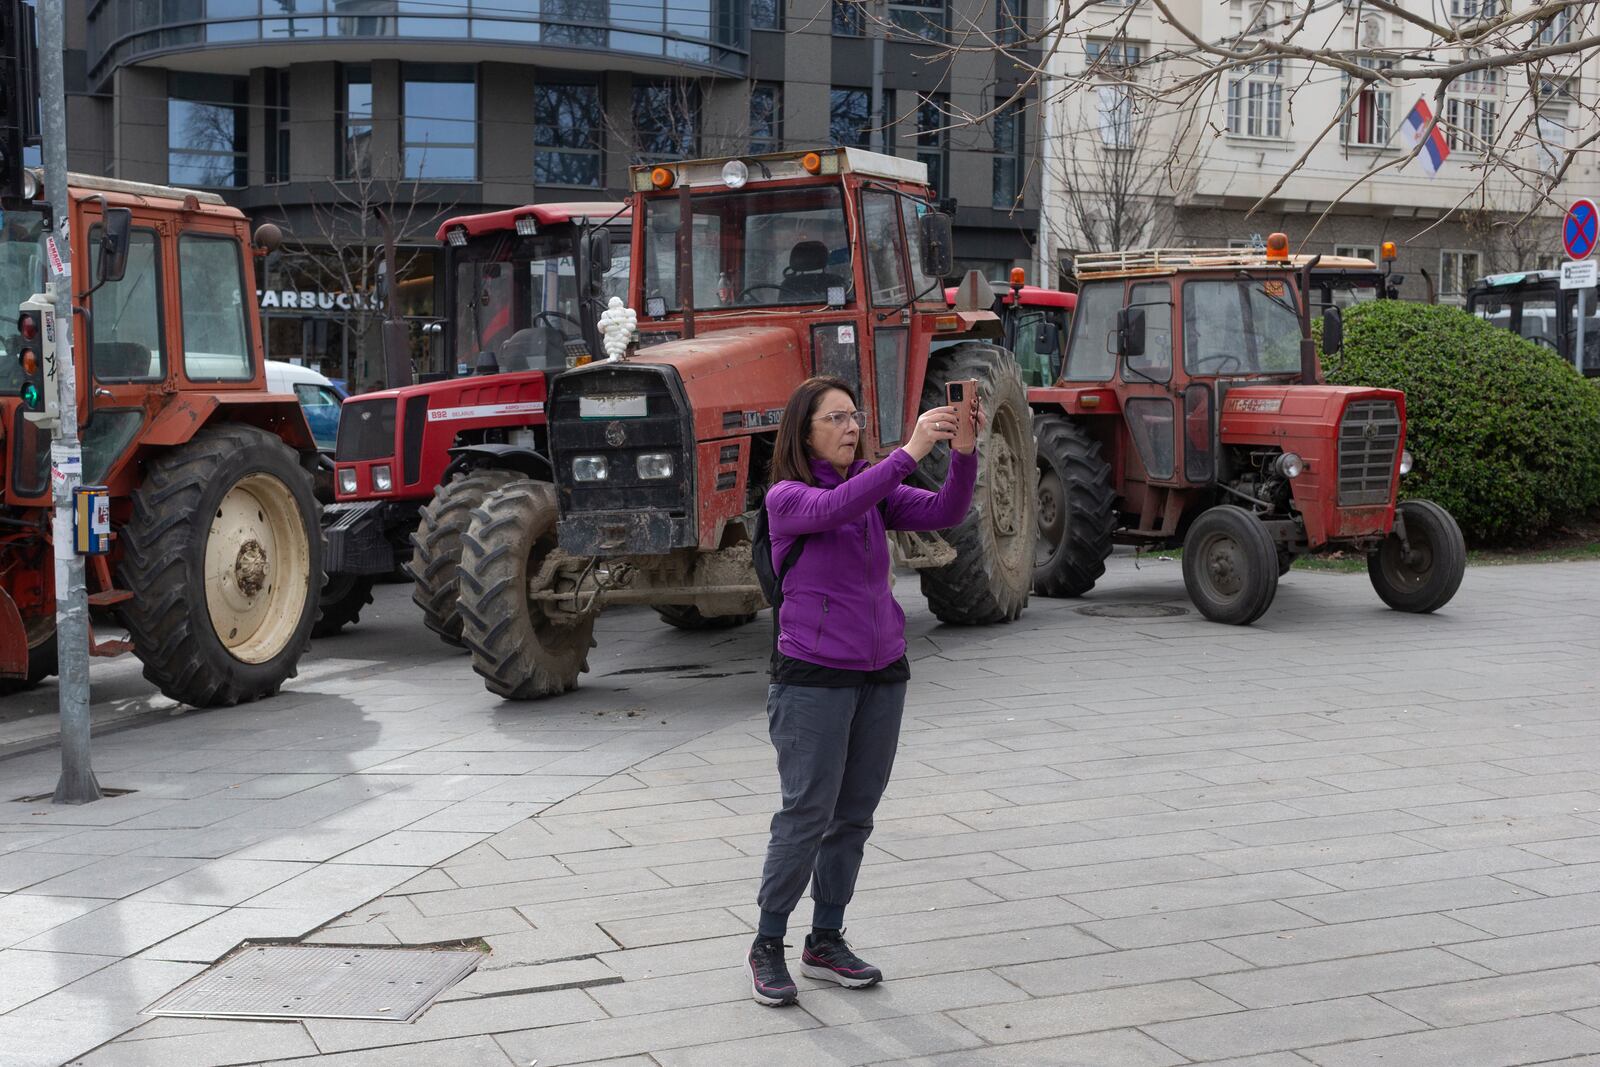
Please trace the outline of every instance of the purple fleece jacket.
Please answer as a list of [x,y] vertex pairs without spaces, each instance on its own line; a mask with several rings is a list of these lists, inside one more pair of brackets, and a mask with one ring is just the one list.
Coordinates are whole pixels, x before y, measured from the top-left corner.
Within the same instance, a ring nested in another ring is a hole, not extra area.
[[952,450],[947,479],[937,494],[900,484],[918,464],[901,448],[876,464],[854,463],[843,480],[829,462],[812,460],[816,487],[784,480],[771,487],[766,497],[774,569],[779,568],[796,536],[809,535],[800,558],[785,579],[778,649],[785,656],[836,669],[874,671],[896,662],[905,652],[904,613],[890,592],[890,555],[879,501],[887,497],[888,528],[911,531],[943,530],[958,524],[968,511],[975,483],[977,458]]

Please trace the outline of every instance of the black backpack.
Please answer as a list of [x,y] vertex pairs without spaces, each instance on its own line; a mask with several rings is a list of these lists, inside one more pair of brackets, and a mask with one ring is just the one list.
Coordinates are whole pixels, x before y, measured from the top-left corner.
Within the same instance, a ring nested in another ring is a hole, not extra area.
[[[777,656],[776,647],[780,631],[779,614],[783,598],[783,582],[802,554],[809,535],[800,535],[793,540],[781,564],[775,568],[772,559],[772,547],[767,510],[764,497],[756,518],[752,542],[752,561],[761,590],[773,610],[773,656]],[[884,497],[877,505],[887,527],[888,498]]]

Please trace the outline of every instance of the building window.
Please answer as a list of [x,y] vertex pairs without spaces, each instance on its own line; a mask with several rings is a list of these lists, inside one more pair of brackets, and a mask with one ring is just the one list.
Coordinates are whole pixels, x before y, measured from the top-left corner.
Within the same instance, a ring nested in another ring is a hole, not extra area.
[[1025,0],[996,0],[996,41],[1003,45],[1016,44],[1027,34],[1026,15],[1027,5]]
[[1106,41],[1089,40],[1084,43],[1086,69],[1097,69],[1101,71],[1123,71],[1139,66],[1143,57],[1143,45],[1120,40]]
[[832,31],[835,36],[864,36],[864,17],[860,5],[852,0],[832,0]]
[[752,29],[779,30],[783,29],[783,7],[782,0],[752,0],[750,7],[749,24]]
[[[1364,83],[1357,98],[1342,118],[1342,132],[1344,143],[1355,146],[1382,146],[1387,144],[1391,136],[1393,117],[1393,91],[1381,83]],[[1392,67],[1392,61],[1362,57],[1357,60],[1360,65],[1369,69],[1386,70]],[[1342,79],[1342,92],[1346,99],[1351,91],[1350,78],[1347,73]]]
[[1006,106],[993,117],[992,202],[993,207],[1010,210],[1020,206],[1022,190],[1024,136],[1022,124],[1023,108],[1021,100]]
[[264,108],[265,130],[265,182],[280,183],[290,179],[290,128],[288,120],[289,70],[283,69],[266,71]]
[[836,146],[870,147],[870,110],[868,89],[830,89],[830,143]]
[[1572,28],[1573,20],[1571,8],[1566,8],[1559,11],[1546,22],[1540,32],[1539,41],[1542,44],[1569,43],[1572,39]]
[[1535,85],[1537,154],[1547,170],[1553,170],[1565,160],[1569,133],[1573,128],[1571,109],[1573,87],[1570,79],[1547,77],[1538,79]]
[[1229,80],[1227,110],[1229,134],[1251,137],[1280,139],[1283,135],[1283,65],[1281,60],[1272,59],[1245,67]]
[[1442,299],[1463,301],[1468,290],[1473,282],[1482,275],[1480,252],[1473,251],[1459,251],[1447,250],[1441,252],[1440,273],[1440,295]]
[[1500,7],[1499,0],[1450,0],[1450,11],[1452,18],[1466,20],[1492,18],[1499,14]]
[[753,153],[764,153],[781,151],[783,142],[782,127],[782,87],[773,83],[759,83],[752,88],[750,102],[750,125],[749,150]]
[[471,66],[404,64],[403,69],[404,158],[406,178],[415,179],[476,181],[477,177],[477,117],[475,71]]
[[699,87],[692,82],[678,81],[636,83],[633,88],[633,117],[637,162],[644,163],[690,158],[697,154],[697,117],[700,111]]
[[604,123],[599,87],[591,84],[559,84],[539,83],[534,90],[535,150],[534,179],[537,184],[600,187],[602,174],[601,140]]
[[1378,252],[1376,247],[1372,246],[1346,245],[1335,245],[1333,252],[1334,256],[1364,259],[1377,263],[1378,259]]
[[948,192],[948,155],[950,118],[947,94],[929,94],[919,99],[916,114],[916,159],[927,167],[929,183],[937,193]]
[[1128,149],[1135,147],[1134,97],[1127,83],[1143,59],[1143,45],[1120,40],[1106,41],[1085,41],[1086,70],[1096,71],[1114,83],[1097,85],[1096,117],[1102,145],[1107,148]]
[[1443,120],[1446,125],[1449,148],[1472,152],[1481,151],[1493,142],[1495,137],[1500,85],[1499,72],[1492,68],[1465,73],[1453,83],[1451,93],[1446,97]]
[[909,36],[942,43],[946,39],[947,7],[945,0],[890,0],[888,7],[888,22],[895,31],[894,36],[899,37]]
[[169,150],[168,180],[177,186],[238,187],[247,184],[246,152],[248,80],[219,75],[177,72],[169,74],[168,128]]
[[342,87],[341,98],[343,104],[340,164],[340,179],[370,179],[372,175],[372,89],[370,65],[346,65],[341,72]]

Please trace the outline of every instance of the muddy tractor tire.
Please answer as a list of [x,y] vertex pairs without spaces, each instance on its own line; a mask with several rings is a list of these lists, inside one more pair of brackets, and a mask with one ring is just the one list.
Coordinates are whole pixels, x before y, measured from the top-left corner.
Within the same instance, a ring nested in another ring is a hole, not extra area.
[[50,615],[35,619],[28,626],[28,661],[26,678],[0,678],[0,696],[22,692],[34,688],[48,677],[58,673],[57,647],[54,616]]
[[749,623],[756,617],[754,613],[742,613],[727,615],[705,615],[695,605],[657,605],[653,608],[663,621],[679,629],[693,631],[732,629]]
[[120,609],[145,676],[170,698],[194,706],[229,706],[273,695],[296,673],[300,656],[307,649],[323,583],[321,533],[312,480],[294,451],[276,436],[255,427],[233,424],[204,429],[186,444],[148,460],[144,483],[134,491],[132,516],[121,532],[125,553],[119,569],[119,584],[134,595]]
[[372,590],[376,579],[371,575],[334,574],[329,577],[319,597],[319,614],[312,630],[313,638],[325,638],[339,633],[344,626],[357,624],[362,609],[373,602]]
[[1398,536],[1391,533],[1378,548],[1368,556],[1369,577],[1377,594],[1392,609],[1413,613],[1431,613],[1450,601],[1460,587],[1466,563],[1466,549],[1463,536],[1453,517],[1442,507],[1427,500],[1406,500],[1396,505],[1404,523],[1411,552],[1406,554]]
[[413,579],[413,601],[422,611],[425,625],[447,645],[463,647],[461,619],[457,610],[462,535],[468,527],[473,509],[479,506],[490,493],[523,477],[515,472],[492,469],[478,469],[459,475],[437,489],[432,500],[422,508],[418,526],[412,535],[413,553],[410,568]]
[[460,586],[458,608],[463,625],[462,637],[472,656],[472,665],[490,691],[508,699],[529,699],[560,694],[576,686],[579,673],[586,671],[596,614],[575,619],[553,617],[527,595],[547,555],[556,548],[557,500],[551,484],[520,479],[493,491],[471,512],[471,523],[461,537]]
[[1078,597],[1091,590],[1105,570],[1105,561],[1112,552],[1112,536],[1117,520],[1110,466],[1101,458],[1101,446],[1080,426],[1063,417],[1047,416],[1034,420],[1039,478],[1037,493],[1037,532],[1033,576],[1033,592],[1046,597]]
[[1253,513],[1235,505],[1219,505],[1204,511],[1192,524],[1184,541],[1182,569],[1186,588],[1195,607],[1209,620],[1234,625],[1248,625],[1260,617],[1270,606],[1277,590],[1279,561],[1276,546],[1266,527]]
[[[988,422],[978,446],[979,467],[972,503],[963,521],[943,535],[958,557],[946,566],[920,570],[921,589],[933,614],[945,623],[969,625],[987,624],[1018,619],[1027,603],[1032,584],[1035,535],[1035,448],[1032,418],[1019,368],[1009,352],[987,343],[967,342],[935,354],[929,360],[920,411],[945,404],[945,382],[976,378]],[[935,492],[942,485],[949,467],[950,449],[940,446],[924,459],[910,481]]]

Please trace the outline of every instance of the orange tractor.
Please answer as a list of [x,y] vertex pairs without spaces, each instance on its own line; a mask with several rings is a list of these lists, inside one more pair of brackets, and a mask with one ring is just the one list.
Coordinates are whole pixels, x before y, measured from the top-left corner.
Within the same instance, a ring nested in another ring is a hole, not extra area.
[[[85,484],[108,487],[112,533],[111,553],[88,558],[90,608],[116,613],[132,640],[95,642],[92,652],[107,656],[131,649],[143,662],[145,676],[175,701],[198,706],[230,705],[272,695],[294,674],[314,622],[322,580],[322,542],[312,484],[317,449],[296,399],[266,392],[253,259],[277,244],[277,229],[263,226],[253,243],[245,217],[213,194],[73,174],[67,206],[8,199],[0,227],[0,304],[14,310],[44,289],[47,250],[43,241],[65,214],[72,244],[77,398]],[[36,330],[19,318],[0,325],[0,692],[27,687],[56,672],[50,433],[24,415],[43,402],[36,379]]]
[[[1433,612],[1454,597],[1463,575],[1466,551],[1460,530],[1448,512],[1427,500],[1395,501],[1400,478],[1410,471],[1404,394],[1394,390],[1324,385],[1312,325],[1315,294],[1349,283],[1388,290],[1388,279],[1366,260],[1290,259],[1286,235],[1273,234],[1263,252],[1187,249],[1084,255],[1075,263],[1079,287],[1064,370],[1054,385],[1030,390],[1037,432],[1039,523],[1033,586],[1040,595],[1073,597],[1092,589],[1115,543],[1157,548],[1182,546],[1185,587],[1198,610],[1212,621],[1248,625],[1271,606],[1280,577],[1300,554],[1336,548],[1366,555],[1372,585],[1389,607],[1410,612]],[[1322,347],[1337,352],[1343,334],[1339,308],[1323,309]]]
[[[487,494],[463,534],[458,608],[475,669],[493,692],[517,699],[569,690],[586,668],[596,617],[606,604],[644,603],[707,626],[743,623],[765,604],[751,562],[750,540],[782,407],[795,387],[811,374],[837,374],[857,388],[869,457],[881,458],[907,438],[920,411],[942,401],[947,380],[978,379],[989,418],[972,509],[960,525],[945,535],[895,535],[901,560],[917,569],[932,613],[946,622],[976,624],[1016,619],[1028,601],[1034,535],[1034,436],[1024,380],[1009,351],[981,339],[1001,334],[990,288],[974,271],[955,307],[947,306],[942,278],[952,268],[950,217],[934,207],[922,164],[850,148],[662,164],[633,169],[631,299],[642,349],[565,372],[551,381],[546,411],[554,482],[522,477]],[[942,480],[949,450],[940,446],[912,478],[933,486]],[[930,355],[931,342],[946,337],[962,342]]]

